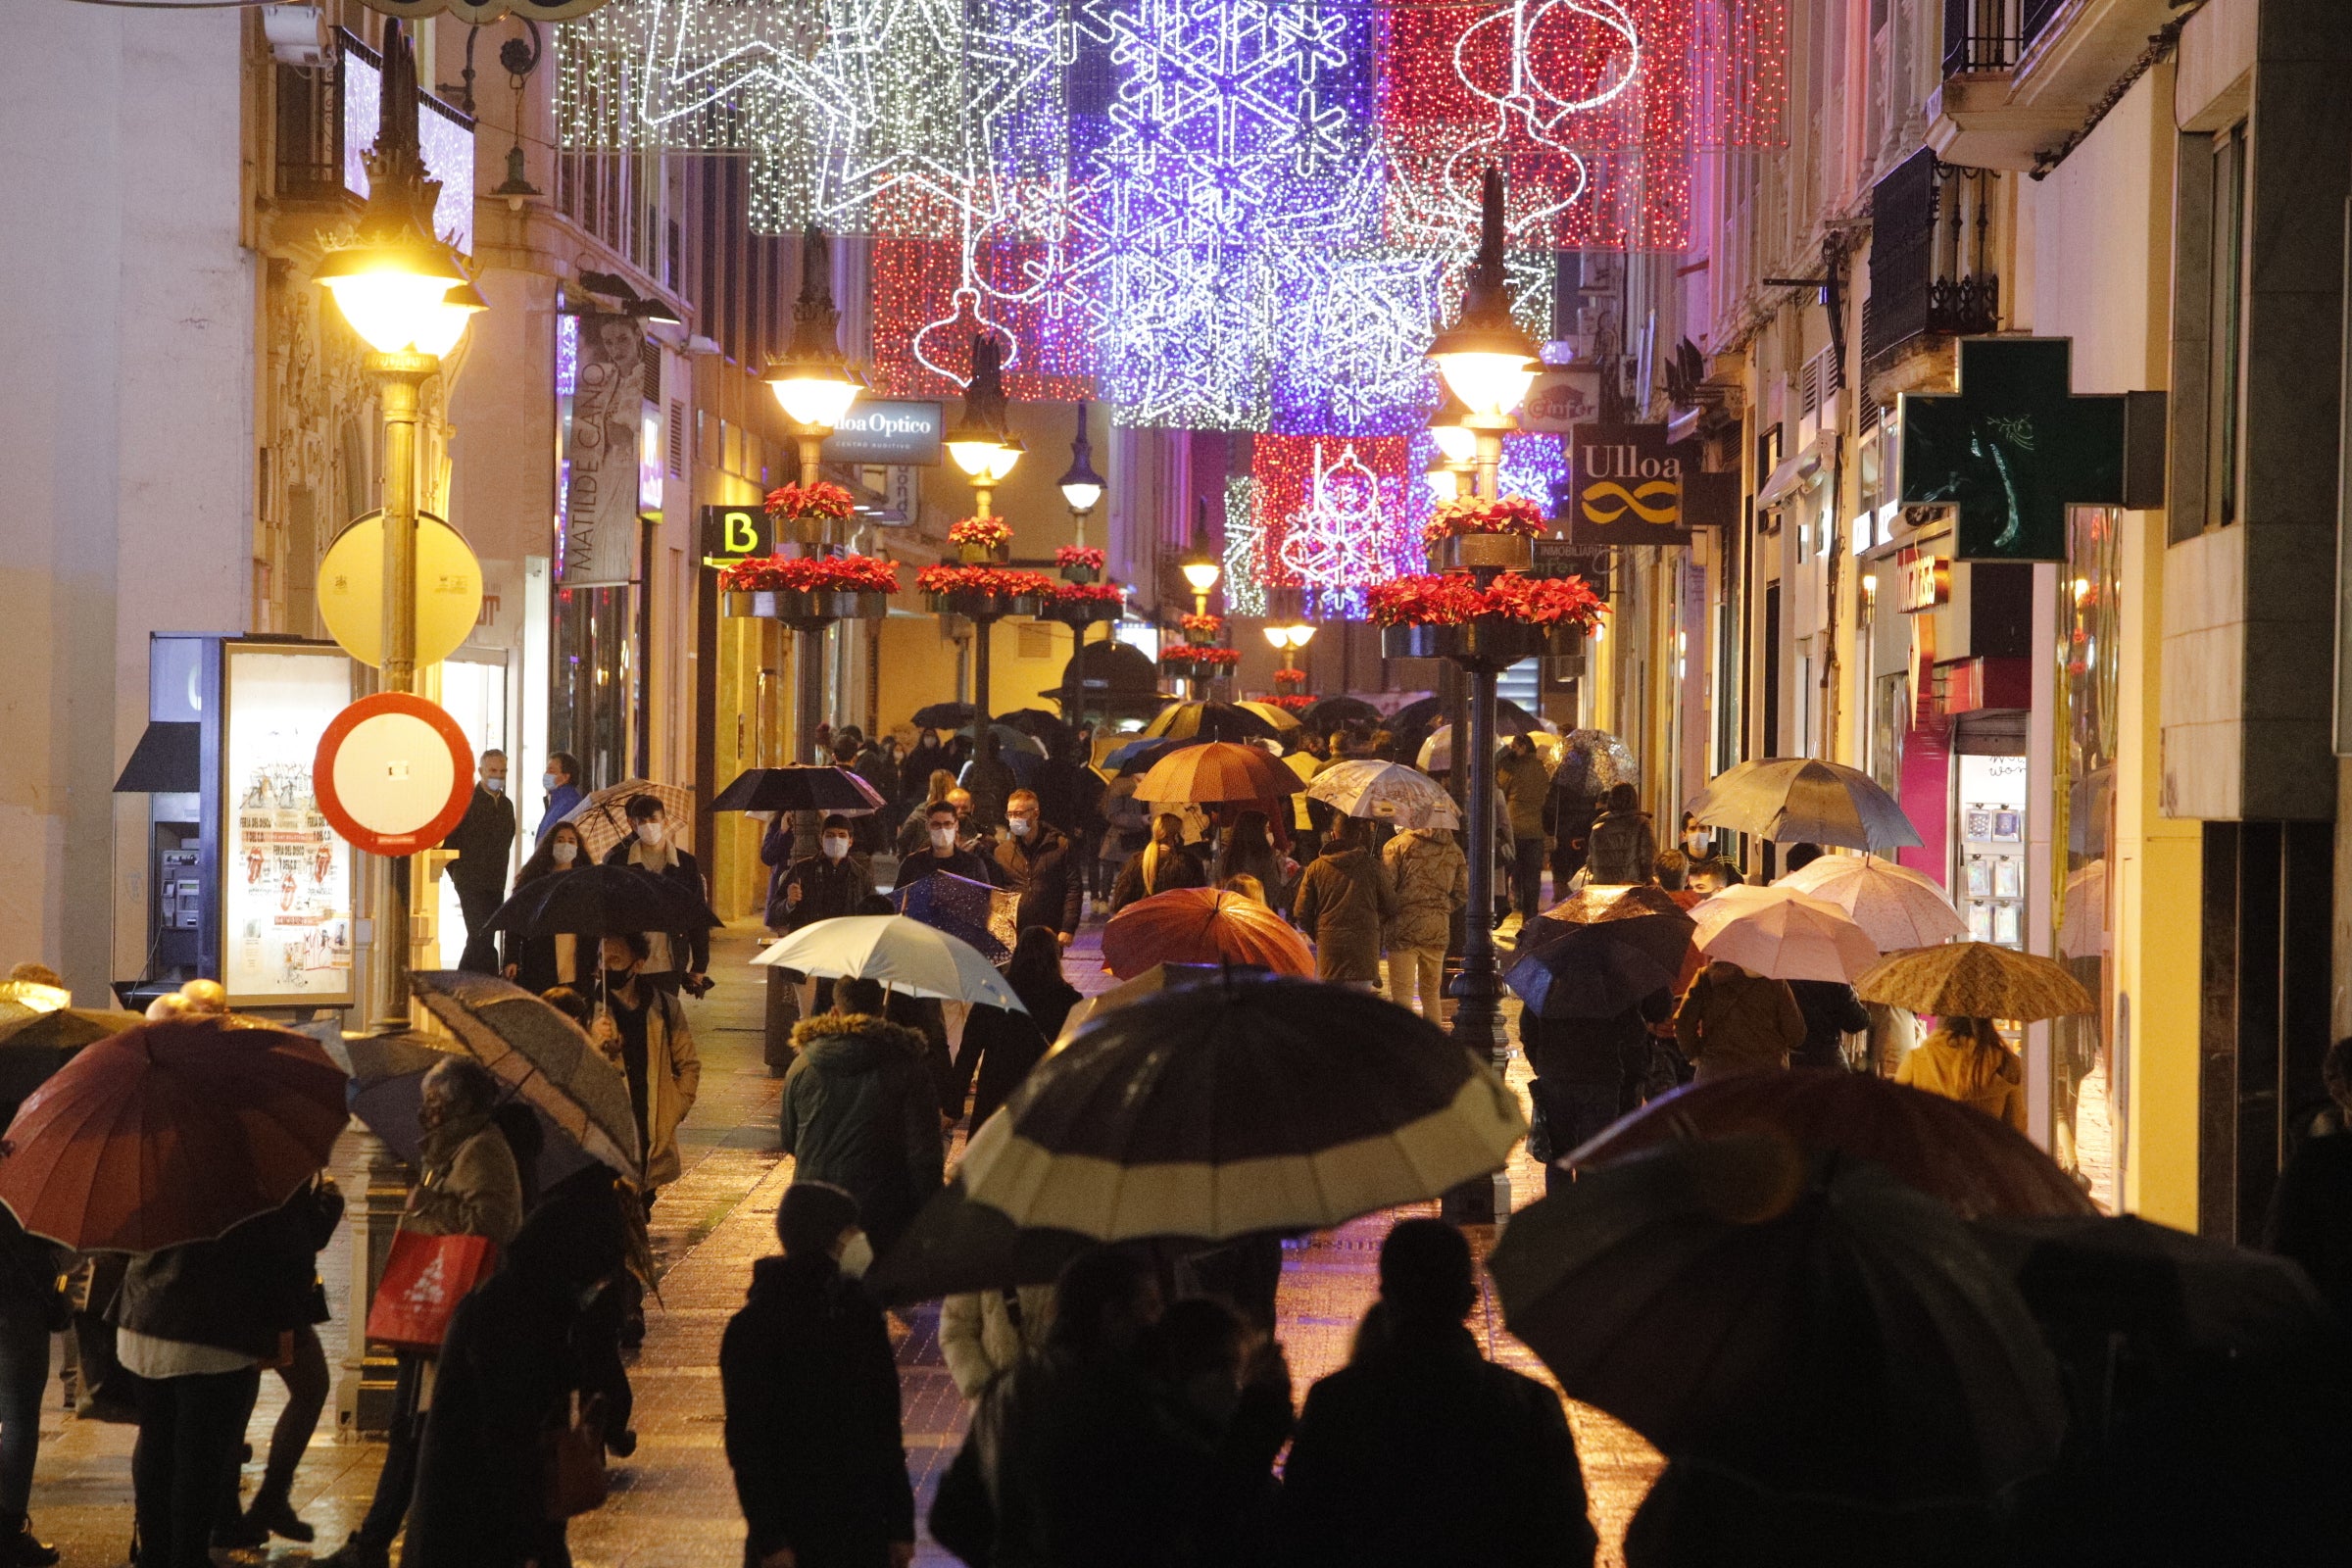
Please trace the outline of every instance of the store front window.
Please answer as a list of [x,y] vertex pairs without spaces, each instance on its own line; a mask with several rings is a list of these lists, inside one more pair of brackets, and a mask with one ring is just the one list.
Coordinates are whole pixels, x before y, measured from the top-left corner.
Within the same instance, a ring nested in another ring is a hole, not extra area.
[[2120,1192],[2121,1116],[2128,1070],[2111,1035],[2113,977],[2109,849],[2114,833],[2114,785],[2119,685],[2119,514],[2111,509],[2075,509],[2070,515],[2069,559],[2061,591],[2055,689],[2059,700],[2057,808],[2061,814],[2053,838],[2056,954],[2094,998],[2096,1013],[2053,1022],[2051,1057],[2052,1153],[2105,1211],[2115,1211]]

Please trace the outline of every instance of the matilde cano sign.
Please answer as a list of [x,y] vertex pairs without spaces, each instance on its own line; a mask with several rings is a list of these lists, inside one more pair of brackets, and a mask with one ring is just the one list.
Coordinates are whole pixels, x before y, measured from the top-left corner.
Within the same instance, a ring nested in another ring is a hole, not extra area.
[[945,410],[940,402],[860,399],[854,403],[822,444],[821,455],[825,462],[909,466],[937,466],[941,461]]

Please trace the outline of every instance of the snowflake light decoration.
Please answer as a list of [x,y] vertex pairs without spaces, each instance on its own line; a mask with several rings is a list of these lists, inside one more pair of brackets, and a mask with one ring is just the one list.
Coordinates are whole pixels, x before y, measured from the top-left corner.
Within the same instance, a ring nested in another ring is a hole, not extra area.
[[1263,562],[1264,529],[1255,513],[1255,482],[1250,475],[1234,475],[1227,478],[1224,500],[1223,594],[1229,610],[1237,615],[1263,615],[1267,610]]

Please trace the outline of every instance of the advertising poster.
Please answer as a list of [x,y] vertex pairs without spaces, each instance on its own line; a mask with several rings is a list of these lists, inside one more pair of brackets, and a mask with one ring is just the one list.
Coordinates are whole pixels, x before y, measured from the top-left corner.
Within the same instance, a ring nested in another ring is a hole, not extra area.
[[564,587],[621,586],[633,581],[639,537],[640,441],[644,430],[641,349],[644,331],[638,319],[620,315],[585,314],[577,318],[577,340],[565,431],[561,580]]
[[223,703],[222,980],[232,1006],[346,1004],[352,1001],[354,868],[351,848],[328,827],[313,794],[312,769],[322,733],[352,699],[352,663],[340,653],[231,645],[224,647]]

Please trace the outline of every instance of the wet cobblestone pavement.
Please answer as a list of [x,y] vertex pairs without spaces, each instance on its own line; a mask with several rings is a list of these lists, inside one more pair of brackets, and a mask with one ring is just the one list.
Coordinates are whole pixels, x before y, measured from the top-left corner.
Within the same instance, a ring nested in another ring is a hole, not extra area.
[[[656,1203],[652,1230],[662,1276],[658,1300],[648,1299],[648,1339],[632,1369],[640,1448],[615,1468],[612,1499],[570,1529],[573,1555],[582,1568],[731,1568],[741,1560],[742,1529],[723,1453],[715,1350],[726,1320],[740,1303],[752,1260],[773,1250],[773,1214],[792,1168],[772,1150],[777,1086],[760,1059],[761,978],[743,966],[757,947],[756,929],[720,933],[712,966],[721,983],[705,1002],[689,1004],[704,1063],[701,1097],[682,1134],[685,1173]],[[123,1563],[129,1541],[129,1428],[74,1420],[52,1388],[31,1512],[38,1531],[61,1545],[70,1568]],[[1280,1300],[1281,1329],[1298,1393],[1344,1360],[1354,1324],[1374,1297],[1376,1250],[1394,1216],[1379,1214],[1288,1248]],[[924,1502],[959,1444],[964,1412],[938,1353],[935,1304],[896,1320],[908,1459]],[[1644,1443],[1605,1415],[1568,1402],[1606,1564],[1618,1561],[1616,1546],[1659,1461]],[[317,1526],[319,1554],[339,1544],[367,1507],[382,1447],[337,1438],[331,1404],[302,1467],[294,1497],[299,1512]],[[1541,1378],[1544,1369],[1505,1330],[1490,1289],[1471,1322],[1496,1359]],[[321,1261],[337,1322],[326,1327],[330,1359],[340,1354],[350,1263],[347,1226]],[[1105,988],[1091,921],[1067,963],[1072,982],[1089,993]],[[1510,1172],[1515,1204],[1542,1193],[1542,1172],[1521,1153]],[[251,1433],[265,1446],[281,1392],[269,1377]],[[313,1549],[274,1542],[269,1556],[289,1568],[306,1561]],[[956,1560],[924,1540],[917,1562],[944,1566]],[[347,1137],[338,1171],[353,1169],[358,1145]],[[1524,1090],[1524,1067],[1515,1062],[1511,1080]]]

